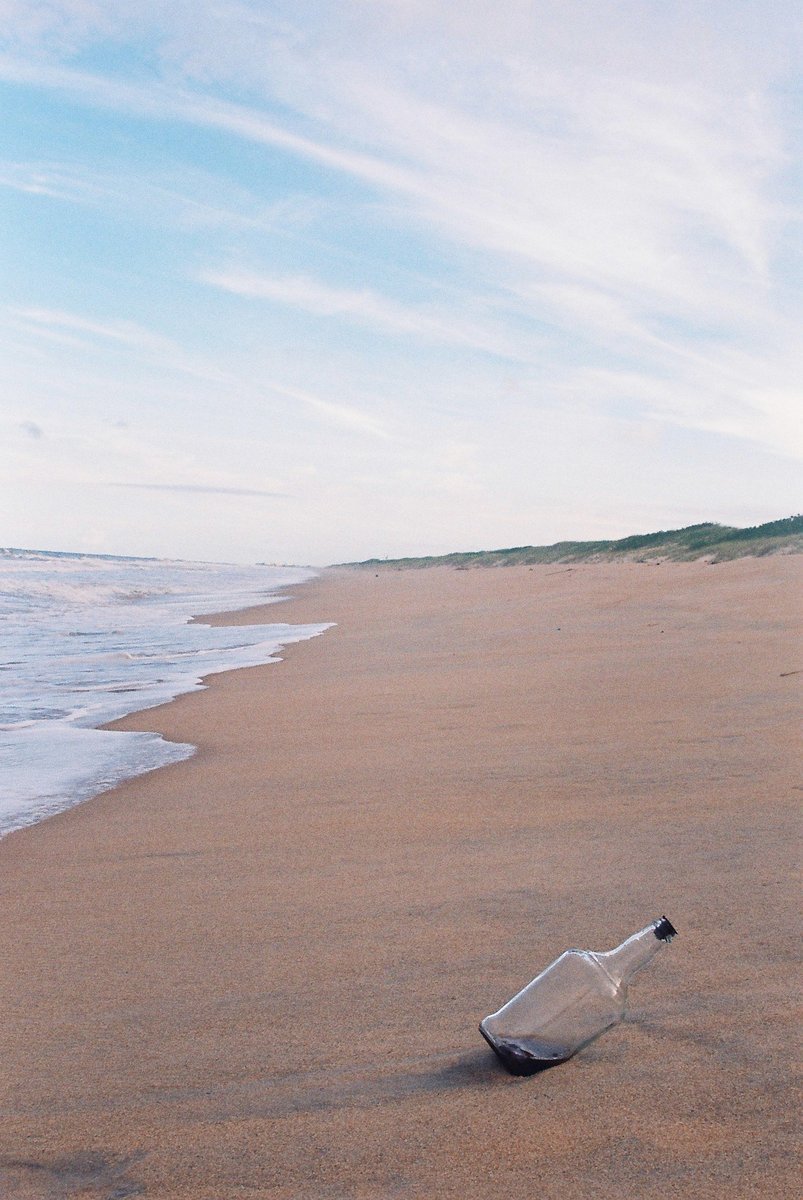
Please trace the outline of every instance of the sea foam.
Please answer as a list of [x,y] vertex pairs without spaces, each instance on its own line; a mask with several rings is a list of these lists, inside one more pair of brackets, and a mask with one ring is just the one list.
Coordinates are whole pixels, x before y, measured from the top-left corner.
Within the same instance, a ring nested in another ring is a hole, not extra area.
[[277,600],[276,591],[303,582],[315,573],[302,568],[252,567],[0,550],[0,836],[71,806],[134,775],[189,757],[195,747],[167,742],[156,734],[101,730],[97,726],[202,687],[203,676],[271,661],[283,645],[315,636],[329,627],[325,624],[297,626],[283,623],[237,626],[212,626],[190,619],[203,613],[229,611]]

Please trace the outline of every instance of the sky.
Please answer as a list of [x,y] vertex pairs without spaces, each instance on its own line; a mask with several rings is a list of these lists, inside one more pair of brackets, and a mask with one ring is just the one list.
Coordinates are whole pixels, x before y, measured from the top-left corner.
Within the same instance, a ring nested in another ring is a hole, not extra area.
[[0,0],[0,545],[207,560],[312,564],[622,536],[709,520],[745,526],[797,513],[801,506],[803,338],[801,147],[803,41],[799,5],[785,0],[313,0]]

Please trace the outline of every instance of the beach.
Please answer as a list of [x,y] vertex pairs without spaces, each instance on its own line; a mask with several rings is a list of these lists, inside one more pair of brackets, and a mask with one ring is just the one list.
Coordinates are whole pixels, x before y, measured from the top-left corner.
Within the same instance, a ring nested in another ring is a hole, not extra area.
[[[800,595],[803,557],[795,555],[721,563],[624,563],[466,570],[330,570],[301,586],[287,603],[218,618],[224,624],[262,620],[336,624],[320,636],[284,649],[281,662],[215,676],[206,690],[116,722],[117,729],[156,731],[198,752],[1,840],[0,1194],[6,1200],[45,1198],[188,1200],[342,1200],[636,1197],[791,1197],[798,1194],[795,1121],[799,804]],[[505,1074],[477,1032],[477,1025],[569,945],[607,950],[665,912],[681,935],[633,983],[627,1020],[561,1066],[525,1080]]]

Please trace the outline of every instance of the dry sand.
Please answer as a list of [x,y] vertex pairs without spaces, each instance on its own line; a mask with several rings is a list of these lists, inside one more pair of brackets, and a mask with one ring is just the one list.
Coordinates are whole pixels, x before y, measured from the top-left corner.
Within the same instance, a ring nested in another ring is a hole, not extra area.
[[[214,678],[209,689],[121,723],[198,744],[198,756],[139,779],[0,843],[3,900],[0,1062],[0,1192],[5,1200],[33,1197],[174,1200],[313,1200],[786,1197],[798,1195],[793,1122],[799,784],[794,702],[803,681],[803,650],[795,635],[803,557],[729,563],[328,573],[306,586],[280,613],[288,621],[337,621],[337,628],[288,650],[283,662]],[[682,933],[633,984],[629,1019],[563,1066],[523,1081],[505,1074],[477,1033],[477,1024],[568,945],[606,949],[665,911]]]

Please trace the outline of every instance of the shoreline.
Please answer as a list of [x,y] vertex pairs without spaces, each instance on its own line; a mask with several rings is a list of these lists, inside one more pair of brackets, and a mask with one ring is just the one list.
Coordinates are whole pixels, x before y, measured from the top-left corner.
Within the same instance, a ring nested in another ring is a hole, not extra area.
[[[300,626],[277,620],[275,605],[295,599],[293,592],[316,576],[311,568],[298,568],[307,578],[273,585],[273,590],[256,603],[187,616],[176,627],[233,628],[244,625],[274,630],[286,625],[285,642],[274,635],[252,647],[262,650],[262,660],[246,661],[252,644],[220,648],[210,645],[200,649],[218,659],[216,666],[209,662],[206,673],[195,675],[175,670],[180,659],[172,658],[165,678],[146,679],[141,689],[134,686],[115,689],[130,692],[134,708],[117,716],[96,714],[92,723],[67,724],[65,732],[89,738],[94,732],[137,733],[140,742],[117,740],[117,747],[128,746],[115,752],[100,740],[92,742],[93,754],[71,742],[62,761],[77,753],[83,768],[71,780],[57,781],[60,790],[17,798],[17,810],[0,814],[0,841],[114,789],[126,782],[192,756],[197,748],[192,743],[176,743],[163,737],[146,723],[128,731],[124,720],[167,707],[182,696],[205,690],[217,674],[277,662],[290,645],[325,633],[327,627]],[[34,720],[27,723],[45,732],[49,724]],[[28,762],[36,760],[36,748],[27,749]],[[147,693],[160,688],[163,694],[157,697]],[[237,615],[243,612],[250,614],[244,621]],[[224,662],[226,652],[234,661]],[[187,597],[188,608],[193,597]]]
[[[0,1122],[0,1180],[11,1197],[138,1195],[167,1200],[429,1197],[507,1198],[615,1196],[712,1198],[756,1193],[794,1194],[794,1134],[786,1121],[792,1093],[789,930],[798,910],[792,879],[797,834],[792,630],[799,617],[800,568],[791,557],[707,566],[682,564],[421,572],[324,571],[269,611],[295,624],[336,622],[324,635],[283,648],[280,661],[209,676],[206,688],[114,722],[114,728],[149,728],[199,747],[193,757],[134,779],[0,842],[4,900]],[[605,950],[665,910],[681,935],[632,989],[630,1018],[564,1066],[524,1083],[499,1070],[476,1024],[570,944]],[[254,608],[203,620],[248,624]]]

